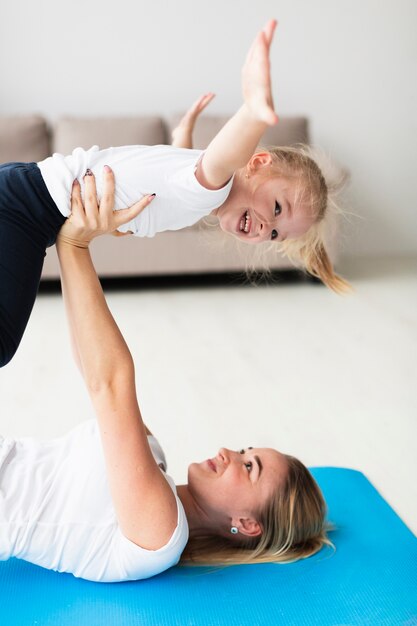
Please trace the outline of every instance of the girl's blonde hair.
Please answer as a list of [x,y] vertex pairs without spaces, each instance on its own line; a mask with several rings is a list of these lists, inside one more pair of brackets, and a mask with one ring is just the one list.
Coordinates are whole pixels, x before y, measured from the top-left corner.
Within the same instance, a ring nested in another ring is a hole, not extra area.
[[231,539],[209,535],[190,538],[180,560],[185,564],[204,565],[230,565],[274,562],[279,563],[290,562],[309,557],[317,552],[325,545],[332,545],[326,534],[326,506],[320,489],[308,469],[297,459],[287,455],[287,472],[285,482],[276,489],[264,508],[257,517],[262,529],[262,535],[248,540],[245,536],[238,546],[235,538]]
[[346,173],[340,173],[338,180],[326,180],[321,170],[313,156],[313,150],[308,146],[300,144],[294,147],[270,147],[266,149],[272,156],[272,167],[269,171],[274,175],[278,174],[286,178],[299,180],[299,186],[297,197],[307,203],[311,208],[315,217],[315,222],[305,234],[295,239],[289,239],[278,244],[280,251],[286,256],[297,266],[302,266],[312,275],[318,278],[331,289],[339,293],[351,290],[349,283],[335,273],[324,243],[326,228],[333,214],[340,211],[333,197],[346,180]]

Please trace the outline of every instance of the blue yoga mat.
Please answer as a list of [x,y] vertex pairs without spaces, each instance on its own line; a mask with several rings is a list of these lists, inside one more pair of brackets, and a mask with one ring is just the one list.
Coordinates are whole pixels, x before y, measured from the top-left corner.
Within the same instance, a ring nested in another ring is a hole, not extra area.
[[417,624],[417,540],[361,472],[337,468],[317,468],[312,470],[324,493],[330,512],[329,518],[337,528],[331,535],[337,550],[326,549],[308,560],[286,565],[253,565],[211,570],[178,567],[154,578],[134,583],[100,584],[75,579],[72,575],[59,574],[16,560],[0,563],[0,624],[10,626],[226,626],[304,626],[393,626]]

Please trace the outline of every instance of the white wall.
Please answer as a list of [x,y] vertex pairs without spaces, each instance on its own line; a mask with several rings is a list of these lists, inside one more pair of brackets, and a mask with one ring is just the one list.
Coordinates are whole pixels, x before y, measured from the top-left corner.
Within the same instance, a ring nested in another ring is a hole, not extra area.
[[280,24],[272,54],[276,110],[282,114],[305,114],[311,119],[313,141],[350,169],[352,180],[348,196],[350,210],[362,218],[353,218],[347,229],[344,245],[344,255],[412,254],[417,251],[417,194],[414,182],[417,172],[415,153],[417,100],[416,96],[417,4],[415,0],[244,0],[213,0],[203,3],[196,0],[118,0],[113,2],[73,0],[64,4],[58,0],[3,2],[0,11],[0,71],[1,83],[0,114],[39,112],[53,119],[63,114],[98,115],[105,114],[168,113],[184,109],[201,91],[212,90],[219,95],[212,112],[232,112],[240,103],[240,67],[247,48],[257,29],[270,17],[278,17]]

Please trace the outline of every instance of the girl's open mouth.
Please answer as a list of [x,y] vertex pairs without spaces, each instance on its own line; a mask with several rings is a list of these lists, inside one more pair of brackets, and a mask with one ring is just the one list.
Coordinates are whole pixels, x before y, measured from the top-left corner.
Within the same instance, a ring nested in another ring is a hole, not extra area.
[[239,223],[239,231],[247,234],[250,232],[251,228],[252,221],[248,211],[247,209],[244,214],[242,216]]

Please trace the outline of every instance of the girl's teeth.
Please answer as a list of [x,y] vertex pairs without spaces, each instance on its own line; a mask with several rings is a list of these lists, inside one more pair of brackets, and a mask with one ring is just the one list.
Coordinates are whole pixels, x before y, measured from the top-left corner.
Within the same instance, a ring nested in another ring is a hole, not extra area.
[[244,216],[242,218],[240,222],[240,231],[247,233],[249,232],[249,215],[247,211]]
[[249,232],[249,217],[248,212],[246,212],[245,221],[245,225],[244,229],[246,233]]

